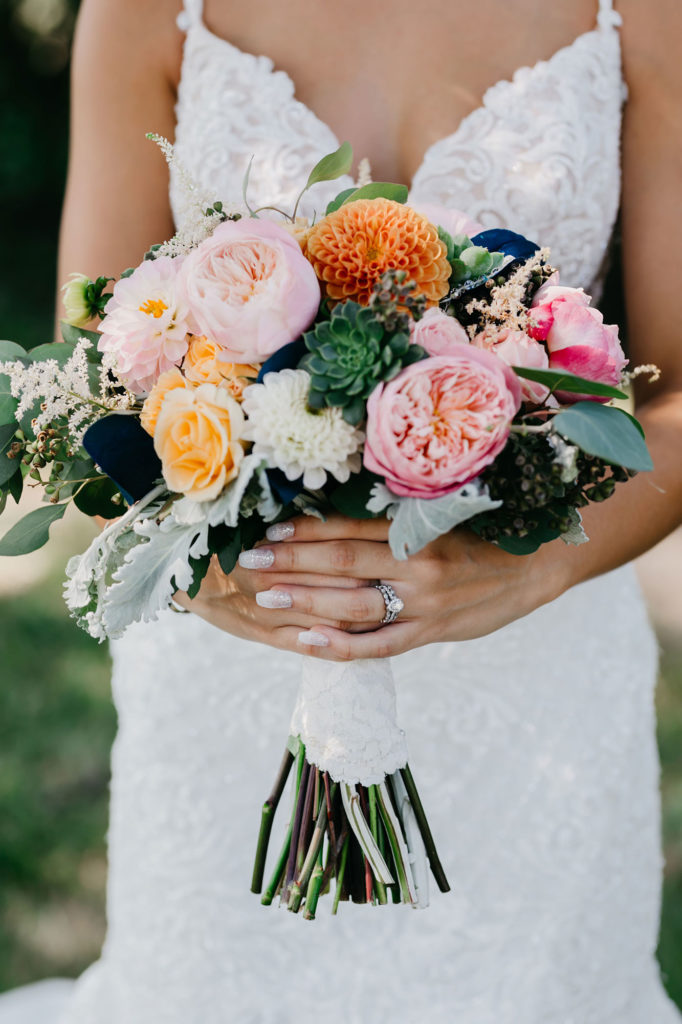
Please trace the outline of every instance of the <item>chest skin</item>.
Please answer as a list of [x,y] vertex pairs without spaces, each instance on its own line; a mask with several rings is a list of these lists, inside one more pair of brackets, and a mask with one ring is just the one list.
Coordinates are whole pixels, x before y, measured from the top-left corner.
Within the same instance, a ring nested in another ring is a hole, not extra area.
[[477,0],[477,4],[428,0],[347,0],[334,4],[326,0],[252,0],[247,4],[233,0],[205,0],[203,18],[208,29],[245,51],[270,56],[276,69],[287,71],[296,86],[296,96],[329,126],[339,139],[350,141],[357,157],[370,157],[374,179],[410,182],[428,146],[453,132],[462,119],[479,105],[486,90],[498,80],[510,78],[517,68],[545,59],[596,26],[597,0],[512,0]]

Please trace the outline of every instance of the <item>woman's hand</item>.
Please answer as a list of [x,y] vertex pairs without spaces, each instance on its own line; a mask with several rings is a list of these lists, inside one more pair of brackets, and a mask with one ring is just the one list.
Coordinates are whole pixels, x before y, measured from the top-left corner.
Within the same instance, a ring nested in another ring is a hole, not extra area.
[[[217,594],[216,608],[237,604],[242,617],[256,624],[264,642],[331,660],[388,657],[428,643],[476,638],[491,632],[559,595],[569,585],[564,563],[554,545],[547,545],[535,554],[519,557],[506,553],[463,529],[442,537],[405,562],[394,559],[387,542],[388,524],[385,519],[360,521],[334,516],[324,522],[305,516],[269,529],[271,540],[240,556],[241,568],[224,581],[228,592],[236,575],[241,597],[226,593],[227,602]],[[396,623],[379,627],[385,612],[384,599],[372,583],[388,582],[405,604]]]
[[191,600],[185,592],[175,593],[174,602],[223,630],[237,636],[279,648],[300,651],[305,650],[298,642],[299,633],[320,625],[339,627],[338,617],[325,618],[316,608],[316,614],[309,614],[302,608],[292,606],[281,596],[263,606],[257,602],[257,593],[274,585],[282,588],[282,596],[292,589],[309,591],[321,586],[326,593],[332,587],[339,595],[353,588],[364,586],[364,581],[340,574],[326,576],[317,572],[269,572],[265,585],[261,583],[260,574],[238,566],[227,576],[214,556],[197,596]]

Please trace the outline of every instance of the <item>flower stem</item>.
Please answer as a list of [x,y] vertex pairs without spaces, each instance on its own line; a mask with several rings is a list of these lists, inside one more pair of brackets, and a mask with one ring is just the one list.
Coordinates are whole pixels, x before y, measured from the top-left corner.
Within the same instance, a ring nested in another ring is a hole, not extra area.
[[435,844],[421,800],[409,766],[404,767],[399,770],[419,828],[432,872],[441,892],[450,892],[450,886],[446,877],[436,849]]
[[[383,831],[378,820],[377,811],[376,787],[373,785],[368,787],[369,810],[370,826],[373,836],[381,853],[385,858],[385,851],[383,839]],[[376,878],[375,881],[375,889],[377,897],[379,903],[383,905],[387,904],[387,899],[386,886]]]
[[287,748],[283,758],[271,793],[263,805],[251,886],[251,892],[260,893],[262,888],[264,871],[270,836],[275,813],[280,800],[294,760],[293,754]]
[[294,877],[296,865],[296,856],[298,840],[301,828],[308,776],[310,769],[308,763],[304,758],[297,794],[296,806],[291,833],[290,846],[288,855],[282,900],[286,904],[288,897],[287,891]]
[[331,914],[336,915],[343,885],[344,878],[350,842],[350,834],[347,833],[340,856],[339,870],[336,882],[336,887],[333,906]]
[[310,882],[306,899],[306,904],[304,912],[304,919],[309,920],[314,920],[323,879],[322,860],[322,850],[320,848]]

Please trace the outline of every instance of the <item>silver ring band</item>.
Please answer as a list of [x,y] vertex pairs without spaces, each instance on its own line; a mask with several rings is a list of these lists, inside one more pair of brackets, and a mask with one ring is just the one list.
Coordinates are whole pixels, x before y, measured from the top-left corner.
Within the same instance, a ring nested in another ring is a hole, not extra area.
[[371,586],[379,591],[384,601],[385,609],[385,614],[379,625],[384,625],[393,623],[404,608],[404,603],[390,584],[380,582]]

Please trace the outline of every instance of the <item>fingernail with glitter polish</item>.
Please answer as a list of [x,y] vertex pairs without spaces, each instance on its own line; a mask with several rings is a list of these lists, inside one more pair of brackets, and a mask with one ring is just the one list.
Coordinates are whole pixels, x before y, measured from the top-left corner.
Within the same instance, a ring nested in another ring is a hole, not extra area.
[[324,647],[328,646],[330,641],[327,636],[316,631],[313,630],[309,631],[303,631],[298,634],[298,642],[307,646],[313,646]]
[[256,602],[260,607],[268,609],[281,609],[290,608],[293,602],[290,594],[285,591],[274,589],[256,593]]
[[239,565],[244,568],[251,569],[264,569],[269,568],[273,564],[275,556],[273,550],[266,548],[257,548],[241,552],[239,556]]
[[269,541],[276,542],[287,540],[294,536],[295,530],[294,524],[290,522],[283,522],[274,524],[268,527],[266,531],[266,537]]

